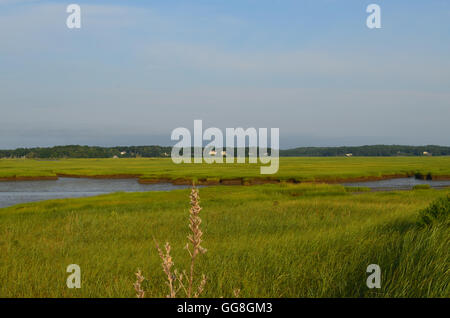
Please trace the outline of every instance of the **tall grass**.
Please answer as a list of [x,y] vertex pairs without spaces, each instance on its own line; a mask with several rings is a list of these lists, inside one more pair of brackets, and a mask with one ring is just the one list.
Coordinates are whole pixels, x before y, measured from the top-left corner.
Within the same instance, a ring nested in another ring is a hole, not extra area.
[[[448,228],[439,223],[429,227],[417,226],[419,212],[435,200],[450,193],[450,189],[418,191],[376,192],[348,192],[340,185],[273,185],[202,188],[202,231],[206,237],[208,252],[195,260],[192,296],[201,281],[200,273],[207,274],[207,282],[200,297],[232,297],[240,289],[239,297],[450,297],[449,257],[450,243]],[[167,275],[160,271],[161,257],[150,249],[154,244],[153,237],[169,241],[173,247],[184,246],[186,241],[186,199],[189,193],[186,189],[169,192],[135,193],[119,193],[88,198],[58,200],[20,205],[0,210],[0,297],[136,297],[137,291],[145,291],[144,297],[160,297],[167,294]],[[187,269],[184,281],[188,282],[191,260],[181,248],[167,249],[161,251],[177,262],[176,267]],[[67,276],[65,270],[68,264],[79,264],[82,272],[82,289],[68,289],[65,284]],[[382,271],[381,289],[373,290],[366,287],[366,269],[369,264],[379,264]],[[133,276],[137,268],[145,269],[145,281]]]
[[145,292],[142,287],[142,284],[145,279],[146,278],[142,276],[141,270],[137,269],[139,270],[135,273],[136,277],[136,281],[133,285],[136,292],[136,297],[139,298],[144,298],[145,296]]
[[[185,247],[190,257],[189,274],[186,269],[180,272],[176,269],[172,269],[174,265],[172,257],[170,253],[171,249],[170,243],[166,242],[164,252],[155,240],[155,244],[162,262],[162,267],[167,279],[166,283],[169,289],[169,293],[166,298],[175,298],[183,290],[184,296],[190,298],[194,297],[198,298],[202,293],[206,284],[206,275],[202,274],[200,279],[198,285],[195,285],[195,265],[197,257],[201,254],[205,254],[207,250],[201,246],[203,233],[200,228],[201,220],[199,215],[201,210],[200,203],[200,199],[198,189],[193,185],[190,196],[189,225],[191,232],[188,236],[188,242]],[[140,286],[142,282],[140,273],[140,269],[136,274],[137,280],[134,285],[139,299],[143,297],[143,291],[135,286]]]
[[423,209],[420,213],[420,224],[424,224],[429,225],[439,223],[450,224],[450,196],[448,195],[435,200],[427,208]]

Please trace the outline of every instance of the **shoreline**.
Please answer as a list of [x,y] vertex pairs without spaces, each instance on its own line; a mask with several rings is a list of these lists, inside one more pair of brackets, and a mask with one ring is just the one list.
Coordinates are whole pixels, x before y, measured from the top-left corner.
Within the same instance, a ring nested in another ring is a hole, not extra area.
[[[310,184],[319,183],[336,184],[358,182],[365,182],[385,180],[391,179],[415,177],[416,179],[423,180],[446,181],[450,180],[450,175],[436,175],[416,173],[414,174],[391,174],[379,176],[344,177],[334,178],[318,178],[314,180],[300,180],[292,178],[288,179],[272,178],[233,178],[225,179],[214,177],[196,179],[196,185],[244,185],[248,186],[253,185],[269,184],[288,183],[297,184],[306,183]],[[170,183],[174,185],[191,185],[195,179],[191,178],[177,178],[173,179],[166,177],[160,177],[148,178],[144,177],[140,174],[122,174],[100,175],[88,175],[60,174],[59,173],[54,176],[22,176],[0,177],[0,182],[6,181],[55,181],[61,178],[75,178],[98,179],[135,179],[142,184],[155,184]]]

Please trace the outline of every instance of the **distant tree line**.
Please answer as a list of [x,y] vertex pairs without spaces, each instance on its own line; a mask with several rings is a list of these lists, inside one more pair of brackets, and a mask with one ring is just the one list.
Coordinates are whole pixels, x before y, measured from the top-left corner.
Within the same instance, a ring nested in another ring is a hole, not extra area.
[[280,151],[280,156],[343,156],[347,155],[358,156],[417,156],[430,155],[437,156],[450,155],[450,147],[432,145],[422,146],[387,145],[365,145],[367,146],[341,147],[303,147]]
[[[160,157],[158,158],[170,157],[172,147],[154,146],[127,146],[107,147],[69,145],[65,146],[61,146],[37,148],[20,148],[13,150],[0,150],[0,158],[34,158],[38,159],[79,158],[111,158]],[[430,155],[437,156],[450,155],[450,147],[432,145],[424,146],[381,145],[373,145],[371,146],[339,147],[303,147],[285,150],[280,150],[280,156],[288,157],[301,156],[316,156],[321,157],[344,156],[417,156]],[[248,148],[244,151],[248,157]],[[268,152],[270,155],[270,148]]]
[[90,146],[68,145],[66,146],[59,146],[44,148],[20,148],[13,150],[0,150],[0,158],[104,158],[121,157],[125,158],[144,157],[170,157],[171,147],[151,146],[142,146],[104,147]]

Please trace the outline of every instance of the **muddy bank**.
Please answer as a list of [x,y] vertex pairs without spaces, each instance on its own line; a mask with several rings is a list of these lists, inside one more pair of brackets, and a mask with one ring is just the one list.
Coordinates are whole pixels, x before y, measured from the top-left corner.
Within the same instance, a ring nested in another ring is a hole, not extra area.
[[167,178],[144,178],[146,179],[139,178],[138,181],[139,183],[144,184],[150,184],[167,183],[172,183],[172,180],[171,180]]
[[140,174],[122,174],[102,175],[84,175],[66,174],[56,173],[57,177],[66,178],[77,178],[98,179],[134,179],[138,178],[142,175]]
[[[150,184],[167,183],[171,183],[175,185],[192,185],[193,183],[193,179],[185,178],[169,179],[171,178],[140,178],[139,177],[138,182],[142,184]],[[219,179],[196,179],[198,180],[194,184],[201,185],[217,185],[221,184],[221,180]]]
[[353,177],[332,179],[332,180],[325,178],[318,178],[313,181],[314,182],[323,183],[327,183],[332,184],[339,183],[361,182],[376,181],[392,179],[401,178],[407,178],[412,176],[414,175],[404,174],[388,174],[390,175],[375,176]]
[[0,177],[0,181],[39,181],[54,180],[58,180],[58,177],[56,176],[14,176],[10,177]]
[[418,173],[414,175],[416,179],[424,180],[428,180],[443,181],[450,180],[450,175],[440,175],[424,174]]
[[450,180],[450,175],[444,175],[440,176],[432,176],[432,179],[430,180],[441,181],[446,181]]
[[[273,183],[279,183],[282,182],[278,179],[268,179],[258,178],[254,179],[242,178],[222,179],[217,178],[197,179],[194,184],[201,185],[253,185]],[[168,178],[139,178],[139,183],[146,184],[167,183],[171,183],[175,185],[193,185],[193,179],[185,178],[170,179]]]
[[[450,175],[436,175],[416,173],[414,174],[391,174],[380,176],[372,176],[333,178],[317,178],[313,180],[301,180],[292,178],[288,179],[270,178],[233,178],[229,179],[211,178],[201,178],[194,181],[198,185],[248,185],[276,184],[282,182],[295,184],[304,183],[320,183],[337,184],[355,182],[361,182],[378,181],[399,178],[415,177],[416,179],[425,180],[445,181],[450,180]],[[141,184],[155,184],[170,183],[174,185],[192,185],[194,179],[190,178],[178,178],[172,179],[168,177],[157,177],[153,178],[143,177],[139,174],[123,174],[101,175],[82,175],[58,173],[56,176],[22,176],[0,177],[0,181],[33,181],[58,180],[59,177],[64,178],[108,179],[135,179]]]
[[[389,179],[410,177],[410,175],[404,174],[390,174],[392,175],[376,176],[355,177],[347,178],[318,178],[314,180],[301,180],[290,178],[292,179],[266,178],[242,178],[220,179],[219,178],[213,179],[197,179],[196,184],[201,185],[251,185],[274,184],[282,183],[282,182],[295,184],[304,183],[321,183],[338,184],[346,182],[355,182],[376,181]],[[139,178],[139,183],[147,184],[166,183],[171,183],[177,185],[190,185],[193,183],[193,179],[185,178],[169,179],[171,178]]]
[[[217,178],[209,179],[197,179],[196,184],[201,185],[252,185],[273,184],[282,183],[282,182],[295,184],[304,183],[318,183],[337,184],[355,182],[363,182],[387,180],[391,179],[402,178],[416,177],[417,179],[443,181],[450,180],[450,176],[442,175],[444,176],[431,176],[425,175],[425,176],[414,174],[408,174],[391,174],[379,176],[366,176],[358,177],[336,178],[317,178],[313,180],[286,179],[270,178],[243,178],[221,179]],[[144,184],[169,183],[177,185],[190,185],[193,183],[193,179],[185,178],[169,179],[171,178],[139,178],[138,181]]]

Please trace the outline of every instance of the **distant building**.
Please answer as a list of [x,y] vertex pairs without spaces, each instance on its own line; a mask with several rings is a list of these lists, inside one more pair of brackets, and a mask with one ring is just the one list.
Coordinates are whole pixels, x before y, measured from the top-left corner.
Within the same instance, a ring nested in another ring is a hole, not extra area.
[[118,157],[119,156],[115,155],[114,154],[113,159],[118,159]]

